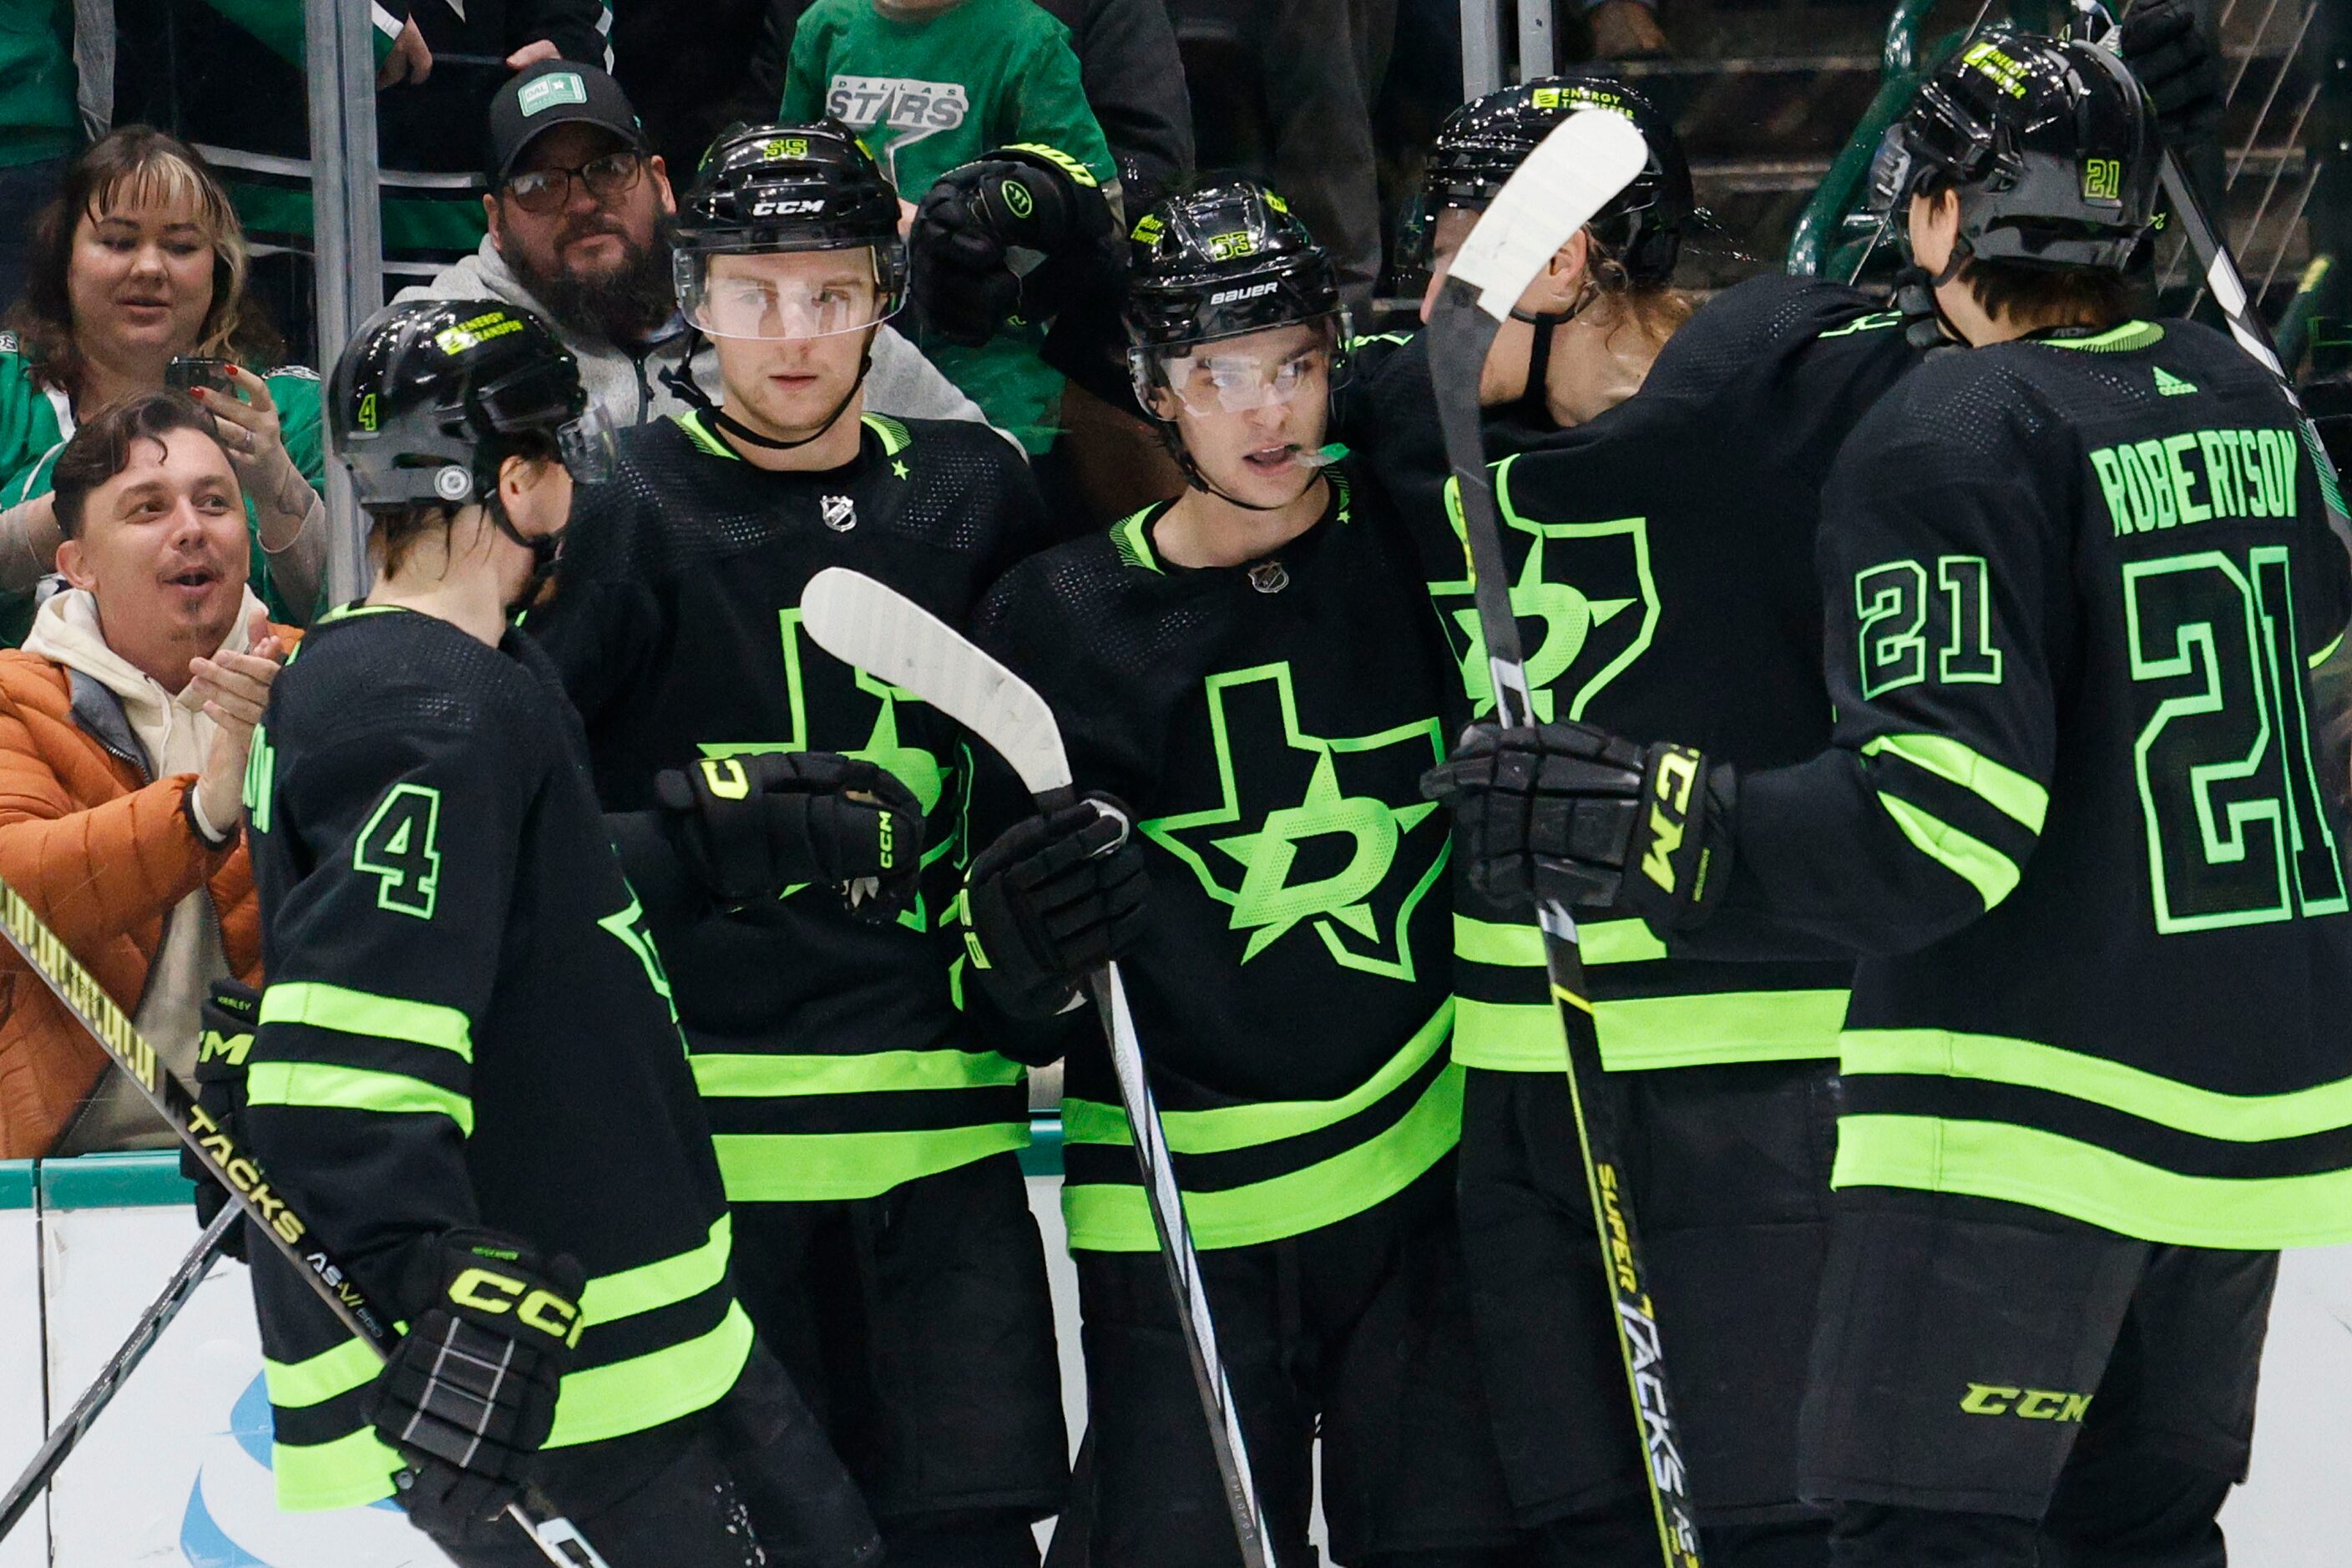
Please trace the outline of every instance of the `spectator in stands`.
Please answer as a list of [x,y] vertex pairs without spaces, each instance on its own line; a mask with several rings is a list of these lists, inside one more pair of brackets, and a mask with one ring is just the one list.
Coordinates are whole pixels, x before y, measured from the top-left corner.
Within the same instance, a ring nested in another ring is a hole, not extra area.
[[[47,601],[24,648],[0,651],[0,879],[26,900],[182,1078],[193,1077],[199,1005],[213,980],[258,978],[259,914],[241,833],[240,784],[279,659],[299,634],[271,624],[247,584],[246,531],[236,465],[214,416],[177,392],[146,391],[113,404],[79,429],[55,465],[55,510],[65,537],[58,558],[72,589]],[[48,991],[11,956],[0,973],[0,1159],[173,1144],[173,1135]]]
[[[614,79],[593,67],[552,60],[524,68],[490,102],[486,235],[475,253],[397,298],[401,300],[494,297],[520,306],[552,322],[579,362],[584,384],[616,425],[641,424],[687,407],[663,376],[675,374],[695,343],[698,384],[714,391],[720,386],[714,353],[679,318],[673,287],[671,228],[677,205],[664,158],[651,153],[635,112]],[[886,326],[877,335],[867,385],[870,407],[901,417],[982,419],[982,412],[902,337]]]
[[[310,168],[303,4],[291,0],[112,0],[120,47],[111,83],[114,124],[142,121],[183,136],[222,173],[257,252],[261,289],[299,353],[313,359]],[[554,57],[609,66],[604,0],[452,0],[448,3],[374,5],[382,235],[388,287],[422,281],[472,250],[482,236],[479,131],[488,101],[513,71]]]
[[[1191,97],[1166,0],[1035,0],[1036,4],[1068,29],[1070,46],[1079,63],[1083,92],[1118,169],[1126,211],[1140,215],[1189,179],[1195,164]],[[765,27],[751,71],[751,91],[762,116],[781,99],[784,71],[800,19],[814,0],[765,0]]]
[[[797,24],[777,119],[806,122],[831,115],[859,132],[898,189],[906,216],[942,173],[1007,143],[1045,144],[1079,163],[1117,199],[1118,176],[1099,124],[1087,102],[1067,28],[1031,0],[817,0]],[[1035,322],[1024,322],[977,348],[924,341],[937,364],[1033,455],[1046,451],[1058,433],[1063,381],[1037,355],[1042,334]]]
[[79,424],[123,395],[162,388],[174,356],[213,359],[224,382],[194,394],[218,419],[246,499],[254,584],[278,618],[304,624],[317,605],[323,575],[326,531],[320,500],[319,384],[314,372],[278,364],[283,344],[247,289],[247,245],[223,187],[191,148],[148,127],[126,127],[100,139],[74,162],[60,192],[32,227],[26,285],[0,337],[0,643],[16,646],[30,625],[36,583],[52,570],[61,536],[51,493],[54,460]]
[[71,0],[44,0],[17,9],[37,13],[0,28],[0,301],[13,300],[21,287],[26,233],[36,212],[49,199],[83,140],[77,105],[77,78],[73,57],[75,12]]

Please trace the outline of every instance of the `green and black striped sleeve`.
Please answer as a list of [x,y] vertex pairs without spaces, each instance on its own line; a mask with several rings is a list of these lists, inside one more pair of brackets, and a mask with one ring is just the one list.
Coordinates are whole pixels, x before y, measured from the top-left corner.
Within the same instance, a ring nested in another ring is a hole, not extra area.
[[247,1082],[247,1122],[256,1152],[317,1233],[351,1263],[371,1294],[395,1298],[409,1249],[437,1231],[478,1220],[467,1146],[475,1128],[476,1050],[501,964],[529,962],[529,954],[501,952],[534,772],[499,725],[365,729],[279,760],[273,824],[263,851],[293,862],[268,917],[268,976]]
[[2019,883],[2042,828],[2056,748],[2052,650],[2064,647],[2070,605],[2063,528],[2020,461],[2000,462],[1930,421],[1896,422],[1884,406],[1850,440],[1827,485],[1818,561],[1825,612],[1825,668],[1839,719],[1831,748],[1809,762],[1742,778],[1733,880],[1723,913],[1686,944],[1694,952],[1747,948],[1759,925],[1796,939],[1828,939],[1856,953],[1910,952],[1955,931],[2000,904]]

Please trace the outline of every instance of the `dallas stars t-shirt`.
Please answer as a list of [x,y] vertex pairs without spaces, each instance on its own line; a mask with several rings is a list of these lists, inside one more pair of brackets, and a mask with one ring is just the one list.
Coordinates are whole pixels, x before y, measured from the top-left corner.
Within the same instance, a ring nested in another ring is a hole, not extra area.
[[[1148,931],[1121,968],[1197,1243],[1206,1247],[1244,1246],[1300,1234],[1371,1207],[1430,1169],[1459,1139],[1460,1074],[1445,1051],[1453,1015],[1447,821],[1418,792],[1418,778],[1445,750],[1439,713],[1449,672],[1429,608],[1387,510],[1345,483],[1340,468],[1327,516],[1302,537],[1246,567],[1188,570],[1164,560],[1153,537],[1164,506],[1022,563],[992,591],[974,618],[973,636],[1038,688],[1060,718],[1076,784],[1111,793],[1131,808],[1151,877]],[[1075,1031],[1066,1067],[1065,1214],[1073,1247],[1107,1251],[1156,1247],[1107,1054],[1091,1028]],[[1004,826],[982,820],[976,844]]]
[[[964,0],[931,16],[902,18],[882,15],[872,0],[817,0],[798,23],[778,114],[788,122],[838,118],[858,132],[906,201],[918,204],[942,173],[1010,142],[1043,142],[1078,159],[1108,187],[1117,169],[1097,122],[1087,102],[1067,28],[1032,0]],[[974,349],[928,341],[922,345],[938,367],[1034,454],[1052,445],[1063,381],[1037,357],[1042,334],[1028,326]]]

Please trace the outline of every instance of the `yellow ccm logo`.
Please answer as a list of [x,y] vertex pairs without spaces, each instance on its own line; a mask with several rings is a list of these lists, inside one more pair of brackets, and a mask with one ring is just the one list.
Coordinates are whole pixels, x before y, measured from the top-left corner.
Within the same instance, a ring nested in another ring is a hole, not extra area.
[[1970,1383],[1959,1406],[1964,1413],[1979,1415],[1999,1416],[2008,1415],[2027,1420],[2043,1420],[2081,1424],[2092,1401],[2092,1394]]
[[1685,752],[1667,752],[1660,759],[1654,789],[1658,801],[1654,804],[1651,821],[1651,840],[1643,858],[1643,871],[1663,890],[1674,892],[1675,881],[1671,858],[1680,848],[1685,830],[1690,795],[1696,771],[1696,757]]
[[711,795],[721,799],[739,800],[746,798],[751,792],[747,774],[740,762],[732,758],[705,758],[698,763],[705,775],[707,787]]
[[584,1326],[577,1307],[542,1289],[526,1289],[522,1282],[479,1267],[465,1269],[451,1285],[448,1294],[452,1300],[490,1316],[512,1310],[520,1322],[570,1346],[576,1346]]

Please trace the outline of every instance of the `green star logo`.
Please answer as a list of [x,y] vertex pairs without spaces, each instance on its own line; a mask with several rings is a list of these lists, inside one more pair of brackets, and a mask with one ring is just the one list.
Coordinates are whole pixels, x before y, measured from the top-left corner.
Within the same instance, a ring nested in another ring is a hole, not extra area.
[[910,478],[909,467],[902,460],[894,460],[891,466],[892,476],[900,480],[905,480]]
[[[900,740],[901,706],[921,704],[920,698],[832,658],[805,637],[799,608],[778,612],[784,683],[791,711],[791,732],[778,741],[700,743],[698,749],[706,758],[819,750],[872,762],[897,776],[913,794],[926,816],[926,846],[922,858],[925,867],[954,849],[953,821],[940,813],[951,771],[932,752]],[[915,906],[898,918],[915,930],[929,929],[928,912],[919,895]]]
[[[1228,929],[1247,934],[1240,962],[1246,963],[1302,925],[1310,929],[1340,966],[1411,982],[1415,972],[1406,933],[1414,911],[1442,872],[1449,849],[1445,821],[1418,794],[1418,776],[1444,754],[1443,733],[1434,716],[1362,737],[1324,740],[1301,729],[1288,663],[1213,675],[1205,682],[1222,795],[1215,806],[1141,822],[1139,829],[1189,867],[1210,899],[1229,908]],[[1252,776],[1240,777],[1236,756],[1252,759]]]
[[[1645,516],[1591,521],[1539,522],[1520,515],[1511,504],[1507,480],[1514,458],[1498,466],[1496,486],[1506,555],[1517,559],[1510,602],[1519,625],[1528,681],[1538,720],[1554,720],[1561,695],[1567,698],[1566,718],[1581,719],[1591,701],[1652,646],[1660,609],[1649,552]],[[1495,704],[1466,553],[1463,577],[1427,584],[1455,654],[1475,714],[1488,714]],[[1449,481],[1445,494],[1457,534],[1464,532],[1455,487]]]

